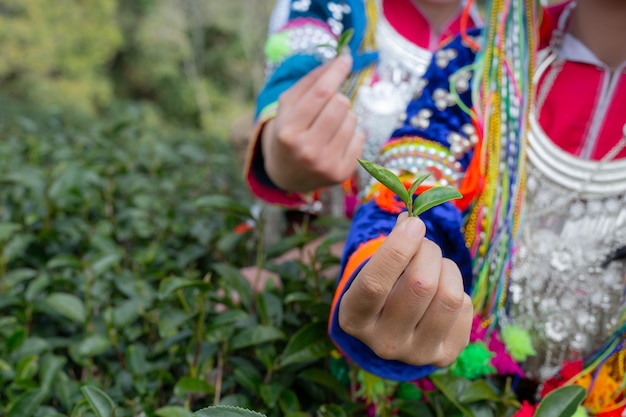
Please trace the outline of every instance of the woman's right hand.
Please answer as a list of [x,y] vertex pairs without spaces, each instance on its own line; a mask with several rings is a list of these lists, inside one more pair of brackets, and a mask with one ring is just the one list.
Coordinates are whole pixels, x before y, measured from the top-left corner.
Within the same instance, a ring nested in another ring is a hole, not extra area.
[[364,143],[364,135],[357,131],[357,117],[350,109],[350,100],[338,90],[351,70],[352,58],[348,55],[341,55],[315,69],[280,96],[276,117],[268,122],[264,128],[261,140],[266,172],[275,185],[286,191],[297,192],[307,192],[323,187],[340,183],[349,178],[354,172],[357,166],[357,159],[361,156]]

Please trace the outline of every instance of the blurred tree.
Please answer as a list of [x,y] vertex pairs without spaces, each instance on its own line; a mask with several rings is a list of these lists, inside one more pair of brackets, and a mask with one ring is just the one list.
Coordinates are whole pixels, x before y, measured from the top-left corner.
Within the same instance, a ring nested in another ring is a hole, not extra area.
[[0,48],[3,52],[0,62],[0,78],[5,92],[37,103],[64,106],[70,103],[75,107],[91,109],[108,104],[112,96],[112,90],[106,67],[123,40],[116,19],[117,0],[93,0],[86,2],[79,0],[60,0],[52,2],[45,0],[2,0],[0,4]]

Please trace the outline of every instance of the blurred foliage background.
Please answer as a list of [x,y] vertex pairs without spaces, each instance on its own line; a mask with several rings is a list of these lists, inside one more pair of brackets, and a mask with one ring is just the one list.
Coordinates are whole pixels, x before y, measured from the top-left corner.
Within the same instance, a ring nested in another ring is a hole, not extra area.
[[229,124],[249,108],[255,93],[263,79],[262,49],[273,0],[232,0],[227,2],[194,0],[61,0],[53,2],[45,0],[1,0],[0,5],[0,84],[2,93],[34,104],[82,113],[97,115],[121,100],[139,102],[150,109],[154,117],[167,123],[198,127],[223,134],[228,131]]

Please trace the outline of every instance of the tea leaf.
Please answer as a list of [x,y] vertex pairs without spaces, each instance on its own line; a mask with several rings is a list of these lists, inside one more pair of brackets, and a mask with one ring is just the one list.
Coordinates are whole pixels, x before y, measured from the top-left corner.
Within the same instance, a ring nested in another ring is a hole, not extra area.
[[457,199],[462,197],[462,194],[457,190],[451,187],[434,187],[420,194],[414,201],[414,212],[416,216],[435,206],[453,199]]
[[98,417],[113,417],[115,412],[116,407],[112,399],[108,395],[98,388],[93,386],[85,386],[80,389],[88,402],[92,410],[96,415]]
[[208,394],[213,391],[212,387],[205,381],[197,378],[187,376],[180,379],[176,384],[174,388],[174,393],[179,397],[183,397],[192,394]]
[[8,411],[7,417],[30,417],[36,412],[47,396],[43,390],[37,389],[32,389],[25,392],[18,397]]
[[246,328],[232,338],[230,342],[230,348],[234,350],[243,348],[275,340],[281,340],[285,338],[285,334],[279,329],[272,326],[266,326],[258,325],[260,326],[248,327]]
[[160,408],[155,411],[155,415],[159,417],[193,417],[192,412],[182,407],[178,406],[165,406]]
[[426,173],[428,174],[421,175],[416,179],[410,187],[408,191],[409,196],[413,196],[413,195],[419,186],[429,177],[430,177],[431,173]]
[[369,161],[358,159],[359,164],[371,175],[386,187],[397,195],[406,204],[410,198],[407,190],[398,177],[393,173],[387,169],[379,165]]
[[342,51],[349,42],[353,36],[354,32],[354,28],[350,28],[342,33],[339,37],[337,43],[337,55],[340,55]]
[[303,327],[294,334],[290,339],[283,353],[280,363],[282,367],[296,363],[300,363],[317,359],[329,355],[334,348],[334,346],[327,335],[326,325],[321,321],[316,323],[311,323]]
[[86,319],[86,310],[83,301],[74,295],[66,293],[52,293],[43,301],[43,305],[53,312],[78,323],[84,323]]
[[194,413],[194,416],[199,417],[264,417],[264,415],[257,412],[238,407],[226,406],[213,406],[200,410]]

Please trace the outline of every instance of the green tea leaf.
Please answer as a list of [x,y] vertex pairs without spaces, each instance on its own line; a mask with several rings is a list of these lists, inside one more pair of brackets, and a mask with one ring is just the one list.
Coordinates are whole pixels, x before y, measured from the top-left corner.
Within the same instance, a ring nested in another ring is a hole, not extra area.
[[417,196],[413,204],[415,215],[418,215],[435,206],[453,199],[462,198],[462,194],[457,190],[451,187],[433,187]]
[[31,417],[35,413],[46,398],[46,394],[43,390],[37,389],[33,389],[25,392],[18,397],[8,410],[7,417]]
[[155,415],[159,417],[193,417],[192,412],[182,407],[178,406],[167,406],[159,408],[155,411]]
[[247,327],[233,337],[230,342],[230,349],[239,349],[275,340],[281,340],[285,338],[285,334],[279,329],[272,326],[266,326],[258,325],[260,326]]
[[354,32],[354,28],[350,28],[342,33],[338,38],[337,43],[337,55],[340,55],[343,50],[345,47],[349,42],[353,36]]
[[257,412],[242,408],[238,407],[226,406],[212,406],[207,408],[202,409],[194,413],[194,416],[199,417],[265,417],[264,415]]
[[311,381],[326,388],[343,401],[348,403],[351,401],[350,394],[347,388],[327,371],[317,368],[310,368],[310,367],[298,374],[298,377]]
[[42,360],[40,374],[41,382],[41,386],[42,390],[46,391],[50,390],[59,373],[67,361],[65,357],[53,355],[46,355]]
[[540,403],[534,415],[536,417],[563,417],[572,416],[585,397],[586,391],[584,388],[578,385],[571,385],[562,387],[550,392]]
[[455,391],[451,386],[450,382],[455,380],[452,377],[444,375],[431,375],[430,378],[432,382],[435,386],[464,416],[471,417],[475,417],[473,413],[466,407],[460,403],[458,399],[458,395]]
[[180,397],[184,397],[191,394],[208,394],[212,392],[212,387],[206,382],[200,379],[187,376],[180,379],[176,384],[174,388],[174,392],[176,396]]
[[92,410],[96,415],[98,417],[113,417],[115,412],[116,406],[112,399],[104,392],[98,388],[93,386],[84,386],[80,389],[87,400]]
[[413,196],[413,195],[419,186],[429,177],[430,177],[431,173],[426,173],[428,174],[421,175],[413,182],[408,191],[409,196]]
[[43,305],[55,313],[78,323],[84,323],[86,319],[86,311],[82,300],[74,295],[66,293],[52,293],[43,301]]
[[494,389],[484,380],[476,380],[471,383],[458,397],[459,402],[466,404],[474,402],[486,400],[491,401],[496,401],[496,402],[500,400],[500,395],[494,391]]
[[211,286],[207,283],[199,280],[195,280],[180,278],[166,278],[161,281],[159,288],[159,300],[164,300],[165,299],[178,290],[184,288],[195,287],[199,288],[203,291],[207,291],[211,289]]
[[361,166],[371,175],[382,184],[397,195],[406,204],[410,197],[408,191],[396,175],[387,169],[375,163],[359,159],[358,161]]
[[335,347],[328,337],[325,323],[321,322],[314,322],[306,325],[296,332],[289,340],[281,357],[280,365],[285,366],[296,363],[300,363],[315,360],[328,355]]

